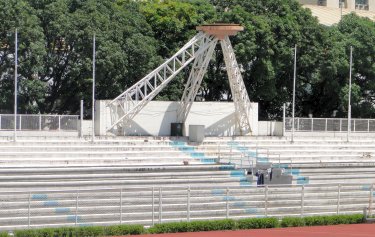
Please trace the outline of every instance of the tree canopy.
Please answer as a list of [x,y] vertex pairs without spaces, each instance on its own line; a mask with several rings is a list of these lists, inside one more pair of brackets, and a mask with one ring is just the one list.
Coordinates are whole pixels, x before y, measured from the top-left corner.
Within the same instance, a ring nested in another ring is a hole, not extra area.
[[[281,118],[283,102],[291,108],[293,81],[293,64],[294,48],[297,44],[297,57],[296,116],[306,116],[311,114],[315,117],[345,116],[347,111],[350,47],[353,47],[353,74],[352,105],[353,117],[375,117],[374,101],[375,97],[375,26],[372,20],[352,14],[344,16],[340,23],[330,27],[322,26],[308,9],[303,8],[296,0],[229,1],[225,0],[154,0],[140,1],[123,0],[0,0],[0,96],[0,112],[9,113],[13,112],[14,62],[14,32],[17,27],[19,34],[19,113],[77,113],[79,109],[79,100],[84,99],[86,107],[91,107],[92,59],[93,34],[96,36],[96,99],[113,99],[172,55],[196,33],[195,26],[215,22],[238,23],[245,27],[244,31],[231,38],[251,101],[259,102],[260,119]],[[221,50],[219,46],[215,51],[202,85],[200,93],[206,101],[232,100]],[[157,98],[161,100],[180,100],[184,84],[188,76],[188,70],[184,70]]]

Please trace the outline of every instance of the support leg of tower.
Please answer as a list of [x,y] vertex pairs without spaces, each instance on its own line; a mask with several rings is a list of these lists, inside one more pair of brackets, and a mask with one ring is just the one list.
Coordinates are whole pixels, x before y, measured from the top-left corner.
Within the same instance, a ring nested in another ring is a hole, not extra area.
[[180,107],[178,111],[178,122],[185,123],[186,120],[199,89],[203,78],[207,70],[207,68],[217,43],[217,38],[210,43],[210,45],[205,52],[195,59],[188,79],[185,88],[180,104]]
[[235,106],[235,111],[236,119],[238,123],[241,134],[239,135],[246,135],[252,132],[250,124],[250,113],[251,105],[249,97],[244,83],[241,74],[240,69],[235,57],[235,54],[228,36],[227,36],[222,40],[220,41],[222,48],[224,56],[225,63],[231,89],[233,99]]

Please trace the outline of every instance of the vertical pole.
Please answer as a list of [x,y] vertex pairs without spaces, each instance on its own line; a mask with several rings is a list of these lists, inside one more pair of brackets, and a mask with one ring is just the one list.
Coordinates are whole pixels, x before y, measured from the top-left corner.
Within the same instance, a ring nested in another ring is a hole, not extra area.
[[342,130],[342,118],[340,118],[340,133]]
[[43,115],[39,114],[39,130],[43,129],[42,128],[42,116]]
[[76,203],[75,218],[75,226],[77,226],[78,222],[78,204],[79,196],[79,192],[77,189],[76,198]]
[[122,187],[120,190],[120,224],[122,224],[122,212],[123,214],[122,207],[123,207],[122,202]]
[[229,216],[229,189],[227,186],[226,191],[226,217],[228,220]]
[[233,148],[231,144],[230,149],[230,162],[232,159],[233,149],[232,151]]
[[17,97],[18,79],[18,32],[16,27],[15,32],[15,59],[14,84],[14,141],[18,140],[17,139],[17,101]]
[[350,133],[351,127],[351,91],[352,73],[352,55],[353,49],[351,45],[350,50],[350,67],[349,84],[348,102],[348,123],[347,138],[347,142],[349,142]]
[[338,187],[337,202],[337,215],[341,214],[340,213],[340,209],[341,195],[341,184],[339,184]]
[[301,194],[301,217],[305,216],[304,215],[304,201],[305,187],[306,186],[302,185]]
[[221,154],[221,147],[220,149],[221,144],[219,142],[218,149],[218,153],[219,163],[221,163],[220,160],[221,156],[220,152]]
[[83,100],[80,100],[80,138],[84,137],[83,136]]
[[265,215],[267,218],[268,214],[268,185],[265,185],[264,191],[265,195],[265,205],[264,203],[265,207]]
[[297,51],[297,45],[295,45],[294,54],[294,66],[293,83],[293,97],[292,114],[292,134],[291,141],[294,142],[294,138],[295,126],[294,122],[295,118],[295,96],[296,78],[296,69]]
[[369,215],[370,217],[372,214],[373,197],[374,195],[374,184],[372,184],[370,190],[369,206],[368,216]]
[[152,226],[154,226],[154,198],[155,200],[154,192],[155,194],[154,189],[156,188],[152,187]]
[[28,201],[28,228],[30,228],[31,220],[31,192],[29,192]]
[[159,191],[159,223],[162,223],[162,189],[160,186]]
[[191,190],[189,185],[187,192],[187,221],[190,222],[190,194]]
[[93,53],[92,70],[92,75],[93,79],[92,86],[92,142],[94,142],[95,138],[95,58],[96,42],[95,33],[93,36]]
[[[368,118],[367,123],[367,132],[370,132],[370,121]],[[0,123],[0,127],[1,129],[1,125]],[[1,123],[1,119],[0,121]]]
[[300,119],[298,116],[297,121],[297,131],[300,131]]
[[314,120],[315,119],[311,118],[311,132],[313,132]]
[[61,115],[58,115],[58,131],[62,130],[61,129]]
[[328,125],[328,119],[326,117],[325,122],[325,129],[326,133],[327,131],[328,127],[327,129]]
[[343,12],[343,4],[342,0],[339,0],[340,8],[340,22],[342,20]]
[[285,126],[286,120],[286,106],[284,102],[283,107],[283,136],[285,136],[285,132],[286,130]]
[[19,130],[22,130],[22,115],[20,115],[22,114],[18,115],[20,119],[19,122]]

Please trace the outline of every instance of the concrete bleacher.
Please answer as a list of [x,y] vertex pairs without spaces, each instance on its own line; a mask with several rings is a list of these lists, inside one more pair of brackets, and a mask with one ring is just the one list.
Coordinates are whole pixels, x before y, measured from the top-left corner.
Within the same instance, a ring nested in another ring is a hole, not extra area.
[[167,139],[160,140],[152,138],[131,138],[127,140],[97,140],[93,143],[82,140],[72,138],[60,140],[23,140],[16,143],[10,142],[0,142],[0,161],[2,168],[0,172],[0,181],[4,182],[0,189],[15,188],[26,189],[56,187],[72,188],[81,187],[110,187],[147,185],[152,186],[175,185],[207,185],[212,184],[231,185],[240,184],[246,182],[245,172],[238,172],[233,165],[220,164],[216,154],[205,154],[204,152],[196,151],[194,146],[187,145],[186,141],[175,141]]
[[336,137],[336,138],[321,136],[323,137],[299,137],[292,143],[287,138],[275,137],[268,137],[230,139],[206,139],[204,143],[214,151],[219,145],[222,152],[227,152],[248,157],[252,157],[257,156],[257,160],[261,162],[268,162],[272,163],[274,167],[281,167],[294,176],[293,183],[299,184],[324,183],[348,183],[375,182],[375,175],[373,175],[375,170],[375,137],[365,136],[353,139],[347,142],[345,137]]
[[[0,200],[0,229],[8,230],[18,228],[50,226],[134,223],[149,225],[160,222],[188,220],[275,216],[321,215],[343,213],[361,213],[364,207],[369,205],[369,193],[374,192],[371,185],[375,180],[374,138],[356,139],[348,143],[342,138],[299,137],[292,143],[286,137],[248,137],[206,138],[202,144],[190,143],[184,138],[153,137],[99,138],[93,143],[80,138],[23,139],[15,143],[7,140],[0,141]],[[273,187],[256,187],[255,176],[246,172],[257,162],[269,163],[274,167],[282,167],[288,173],[293,175],[293,185]]]

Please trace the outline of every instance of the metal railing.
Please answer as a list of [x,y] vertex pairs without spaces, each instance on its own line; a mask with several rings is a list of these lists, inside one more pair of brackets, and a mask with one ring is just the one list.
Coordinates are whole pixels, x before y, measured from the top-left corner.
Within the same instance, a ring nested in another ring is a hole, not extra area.
[[[53,130],[58,131],[78,131],[79,115],[44,115],[40,114],[36,115],[26,114],[18,114],[17,117],[17,130],[42,131],[49,131]],[[14,130],[14,114],[0,114],[0,130]]]
[[[301,118],[297,117],[294,121],[294,128],[296,132],[300,131],[301,132],[309,132],[307,131],[316,132],[347,132],[348,128],[348,122],[347,118]],[[351,119],[351,132],[375,132],[375,119]],[[288,117],[285,120],[285,131],[292,131],[292,118]]]
[[373,202],[374,184],[311,184],[309,185],[250,186],[219,186],[215,187],[199,186],[176,186],[99,189],[22,191],[0,191],[0,230],[7,230],[25,228],[94,225],[134,224],[149,226],[157,223],[214,219],[257,217],[273,217],[296,216],[327,215],[361,213],[365,207],[369,214],[373,213]]

